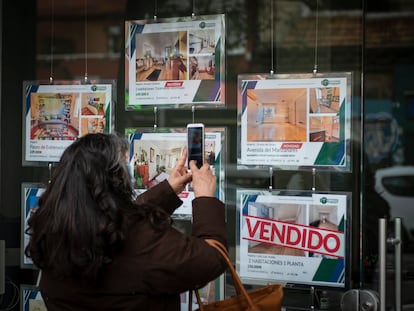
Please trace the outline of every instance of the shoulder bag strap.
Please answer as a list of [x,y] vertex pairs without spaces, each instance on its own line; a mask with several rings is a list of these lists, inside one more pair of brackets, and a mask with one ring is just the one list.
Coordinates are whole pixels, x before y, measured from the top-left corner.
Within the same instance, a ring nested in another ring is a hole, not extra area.
[[[258,311],[258,309],[254,304],[251,299],[243,285],[230,259],[228,252],[226,248],[223,244],[216,240],[212,239],[206,239],[205,241],[211,246],[215,248],[222,256],[225,260],[231,273],[233,280],[235,288],[237,294],[240,295],[244,296],[247,303],[249,307],[249,310],[254,311]],[[199,305],[200,305],[200,301],[198,300]],[[200,310],[202,311],[201,307]],[[197,297],[197,292],[196,295]]]

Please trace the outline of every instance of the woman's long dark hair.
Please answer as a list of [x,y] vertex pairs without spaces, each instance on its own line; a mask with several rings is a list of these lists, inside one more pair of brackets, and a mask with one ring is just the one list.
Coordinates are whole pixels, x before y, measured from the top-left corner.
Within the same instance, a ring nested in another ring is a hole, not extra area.
[[39,208],[29,219],[27,232],[31,237],[25,252],[33,261],[38,268],[51,270],[58,276],[63,276],[73,275],[82,277],[88,280],[96,280],[99,272],[103,265],[110,262],[115,254],[122,246],[127,228],[127,215],[132,213],[140,219],[149,218],[154,220],[154,212],[156,216],[155,224],[165,223],[168,216],[149,206],[137,206],[133,200],[133,190],[125,160],[128,144],[124,139],[114,134],[89,134],[82,137],[70,145],[64,152],[43,195],[39,199]]

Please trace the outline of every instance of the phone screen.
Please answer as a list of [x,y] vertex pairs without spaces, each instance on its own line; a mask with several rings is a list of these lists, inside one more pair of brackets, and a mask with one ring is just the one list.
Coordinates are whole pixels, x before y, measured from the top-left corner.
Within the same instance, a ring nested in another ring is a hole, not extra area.
[[187,141],[188,151],[188,167],[191,160],[195,160],[197,165],[199,168],[203,165],[204,149],[204,130],[203,126],[188,126],[187,129],[187,137],[188,143]]

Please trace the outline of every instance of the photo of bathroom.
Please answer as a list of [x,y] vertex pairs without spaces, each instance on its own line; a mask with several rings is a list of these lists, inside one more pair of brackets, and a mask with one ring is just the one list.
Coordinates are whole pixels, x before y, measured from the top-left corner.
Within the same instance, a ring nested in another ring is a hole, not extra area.
[[136,81],[154,81],[177,80],[187,80],[188,75],[187,38],[187,31],[177,31],[173,32],[151,33],[136,34],[136,42]]
[[79,135],[79,119],[75,110],[77,94],[67,93],[32,93],[30,97],[31,100],[30,105],[30,139],[35,140],[75,140]]
[[[296,224],[306,224],[306,205],[302,204],[282,203],[269,203],[249,202],[248,207],[248,215],[255,217],[268,219],[281,221]],[[296,256],[305,256],[305,251],[298,249],[267,243],[252,241],[248,241],[248,253],[272,254]]]
[[247,89],[247,106],[246,110],[247,120],[247,142],[270,141],[286,141],[303,142],[307,141],[307,104],[306,102],[307,88],[289,88],[285,89]]

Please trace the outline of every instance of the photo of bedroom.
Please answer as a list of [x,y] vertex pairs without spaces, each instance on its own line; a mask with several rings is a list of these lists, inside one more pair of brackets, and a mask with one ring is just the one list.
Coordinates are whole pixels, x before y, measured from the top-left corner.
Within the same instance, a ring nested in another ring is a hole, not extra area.
[[77,95],[70,93],[32,93],[30,96],[30,140],[75,140],[79,134],[79,120],[75,112],[75,107]]
[[[249,202],[248,207],[248,215],[254,217],[262,218],[281,221],[296,224],[306,224],[306,205],[300,204],[267,203]],[[249,241],[248,246],[248,253],[273,254],[279,255],[300,256],[305,256],[305,252],[303,250],[294,248],[267,243],[253,241]]]
[[307,117],[306,98],[306,88],[292,88],[288,89],[247,89],[247,106],[246,110],[247,118],[247,142],[266,141],[286,141],[303,142],[307,141],[306,132]]
[[136,63],[136,81],[154,81],[177,80],[187,80],[188,76],[187,37],[187,31],[174,31],[176,32],[146,33],[136,35],[136,55],[135,59]]
[[339,116],[311,116],[309,119],[309,142],[339,142],[340,137],[339,136],[340,120]]
[[191,56],[190,58],[190,62],[189,66],[190,70],[190,79],[193,80],[214,80],[215,78],[215,59],[214,55],[212,56]]

